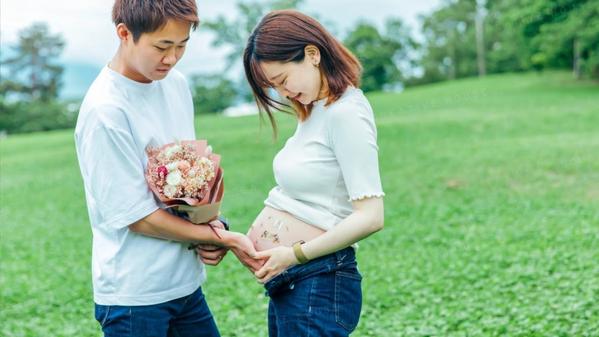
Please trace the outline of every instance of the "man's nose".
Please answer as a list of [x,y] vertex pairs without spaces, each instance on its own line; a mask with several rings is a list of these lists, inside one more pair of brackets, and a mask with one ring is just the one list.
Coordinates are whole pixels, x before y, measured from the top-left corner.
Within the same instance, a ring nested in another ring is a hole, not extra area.
[[162,61],[165,64],[173,66],[177,61],[177,58],[175,52],[173,51],[171,52],[170,52],[164,57]]

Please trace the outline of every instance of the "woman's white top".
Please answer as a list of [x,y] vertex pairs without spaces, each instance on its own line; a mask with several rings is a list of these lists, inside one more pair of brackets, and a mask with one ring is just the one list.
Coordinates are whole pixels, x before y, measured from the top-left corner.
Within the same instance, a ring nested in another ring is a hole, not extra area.
[[372,108],[361,90],[350,86],[337,101],[325,107],[326,99],[315,102],[310,116],[307,120],[298,123],[297,129],[273,160],[274,174],[277,186],[271,190],[264,205],[288,212],[307,223],[328,231],[353,212],[351,201],[374,197],[384,197],[379,171],[377,133]]

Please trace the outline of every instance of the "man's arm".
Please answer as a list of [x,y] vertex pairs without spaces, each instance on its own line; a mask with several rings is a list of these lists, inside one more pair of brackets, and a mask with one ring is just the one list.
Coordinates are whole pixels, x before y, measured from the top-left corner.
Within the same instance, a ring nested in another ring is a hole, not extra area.
[[231,245],[233,242],[226,242],[216,236],[212,229],[207,226],[198,226],[180,217],[174,215],[162,209],[159,209],[149,215],[130,225],[129,229],[138,233],[153,237],[178,241],[219,245],[224,246]]
[[[253,258],[256,252],[248,237],[240,233],[232,232],[219,228],[214,228],[215,232],[208,225],[196,225],[184,219],[171,214],[163,209],[159,209],[147,216],[129,226],[130,230],[137,233],[158,238],[167,239],[178,241],[198,243],[222,246],[231,249],[240,261],[240,262],[253,271],[258,269],[262,266],[262,262]],[[214,233],[217,232],[220,238]]]

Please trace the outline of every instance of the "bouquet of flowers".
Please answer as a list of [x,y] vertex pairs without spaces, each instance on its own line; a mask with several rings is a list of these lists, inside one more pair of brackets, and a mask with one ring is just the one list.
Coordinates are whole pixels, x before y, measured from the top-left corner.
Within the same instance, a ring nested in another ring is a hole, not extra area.
[[[188,214],[190,221],[196,224],[206,224],[218,216],[224,191],[223,170],[220,166],[220,156],[213,153],[206,140],[193,140],[191,141],[181,141],[164,145],[158,148],[147,147],[148,160],[146,178],[150,188],[160,201],[167,205],[167,208],[171,207]],[[210,226],[217,236],[217,232]]]

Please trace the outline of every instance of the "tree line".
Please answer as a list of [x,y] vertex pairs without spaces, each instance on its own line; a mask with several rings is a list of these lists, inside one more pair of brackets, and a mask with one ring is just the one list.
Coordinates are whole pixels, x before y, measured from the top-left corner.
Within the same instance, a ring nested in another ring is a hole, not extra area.
[[[392,16],[383,24],[378,26],[366,20],[360,22],[343,34],[336,34],[361,61],[364,67],[362,85],[363,91],[394,90],[398,88],[469,77],[508,72],[541,71],[548,69],[569,69],[575,78],[599,79],[599,0],[444,0],[439,8],[419,18],[421,23],[419,34],[415,34],[398,16]],[[44,23],[36,23],[20,32],[18,41],[9,57],[1,60],[0,101],[0,130],[19,132],[46,130],[73,126],[76,115],[58,100],[63,68],[57,61],[66,43],[60,35],[51,33]],[[304,0],[268,0],[264,1],[239,1],[236,6],[237,14],[233,21],[221,16],[203,23],[203,28],[215,33],[213,47],[227,47],[226,68],[217,73],[192,75],[190,82],[197,112],[218,112],[238,102],[251,100],[251,95],[241,73],[240,61],[247,37],[262,16],[272,9],[293,8],[303,10]],[[334,25],[308,12],[334,31]]]

